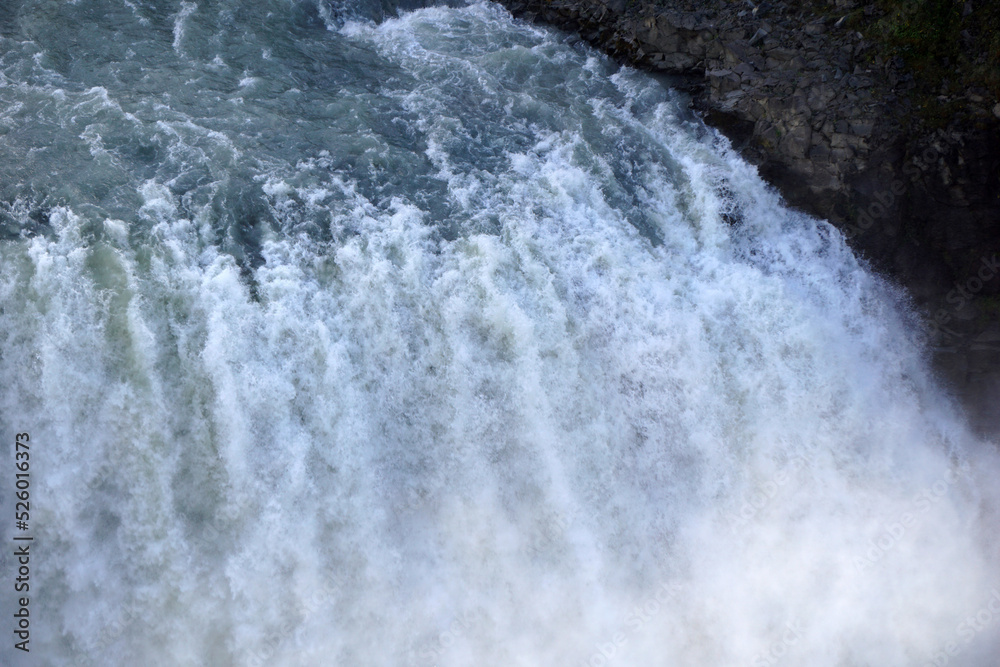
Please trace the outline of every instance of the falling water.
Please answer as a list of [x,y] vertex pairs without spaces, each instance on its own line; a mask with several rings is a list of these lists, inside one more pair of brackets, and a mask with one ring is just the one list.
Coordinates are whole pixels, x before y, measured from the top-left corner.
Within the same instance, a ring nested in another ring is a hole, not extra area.
[[4,517],[3,655],[23,665],[556,666],[832,666],[993,665],[1000,635],[999,464],[992,444],[976,440],[928,370],[921,339],[902,295],[863,266],[831,225],[788,209],[726,142],[689,113],[682,96],[556,32],[520,23],[489,3],[427,8],[304,1],[48,0],[4,3],[0,13],[0,413],[4,498],[13,488],[14,433],[31,432],[32,653],[12,649],[13,507]]

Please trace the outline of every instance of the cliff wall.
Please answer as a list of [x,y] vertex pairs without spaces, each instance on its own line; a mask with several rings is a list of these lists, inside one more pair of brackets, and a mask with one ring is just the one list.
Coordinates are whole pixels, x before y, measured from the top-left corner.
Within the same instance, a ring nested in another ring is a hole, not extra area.
[[[941,376],[962,400],[977,427],[986,432],[1000,433],[1000,101],[985,87],[929,84],[926,72],[866,35],[867,27],[886,16],[884,7],[839,0],[796,3],[713,0],[657,0],[649,5],[623,0],[498,0],[516,15],[573,31],[621,61],[643,69],[674,75],[709,123],[721,130],[780,192],[790,204],[834,223],[849,237],[854,248],[884,274],[906,287],[923,317]],[[986,3],[966,3],[958,26],[975,24],[979,13],[997,12]],[[954,33],[975,40],[968,30]]]

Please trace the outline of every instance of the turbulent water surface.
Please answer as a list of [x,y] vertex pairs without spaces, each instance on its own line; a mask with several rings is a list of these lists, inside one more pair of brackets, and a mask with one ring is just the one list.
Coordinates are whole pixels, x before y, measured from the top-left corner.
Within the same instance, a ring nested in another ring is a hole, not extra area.
[[1000,631],[996,455],[970,434],[929,373],[912,323],[899,297],[860,264],[830,225],[788,210],[724,141],[688,113],[680,96],[554,32],[524,25],[490,3],[428,8],[305,1],[9,0],[0,7],[0,414],[4,498],[12,497],[14,433],[32,434],[31,655],[12,649],[13,503],[4,504],[3,662],[37,665],[540,666],[825,666],[994,665]]

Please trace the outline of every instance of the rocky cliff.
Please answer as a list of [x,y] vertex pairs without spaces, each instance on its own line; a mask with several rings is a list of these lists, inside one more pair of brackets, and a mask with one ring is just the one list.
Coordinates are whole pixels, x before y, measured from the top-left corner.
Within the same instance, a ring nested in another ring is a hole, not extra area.
[[[854,248],[878,269],[908,289],[925,322],[941,376],[963,400],[978,428],[1000,433],[1000,110],[1000,103],[987,88],[941,84],[875,40],[867,28],[886,14],[884,6],[857,6],[853,0],[832,0],[800,3],[739,0],[657,0],[650,5],[627,0],[499,0],[515,14],[570,30],[629,65],[674,75],[707,120],[727,136],[792,205],[833,222],[850,238]],[[986,3],[965,3],[956,30],[979,19],[975,12],[997,12]],[[962,39],[975,37],[963,29]]]

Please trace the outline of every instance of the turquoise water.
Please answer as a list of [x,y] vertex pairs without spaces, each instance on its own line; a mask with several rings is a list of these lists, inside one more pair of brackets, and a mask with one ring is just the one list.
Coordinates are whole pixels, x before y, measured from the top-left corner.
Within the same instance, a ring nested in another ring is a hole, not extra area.
[[0,467],[9,481],[14,432],[31,432],[34,548],[32,654],[2,649],[18,665],[912,665],[929,663],[954,643],[948,664],[991,665],[1000,626],[989,605],[997,588],[997,459],[991,444],[977,441],[934,381],[902,297],[865,269],[832,226],[789,210],[723,140],[688,112],[683,97],[559,34],[515,21],[491,3],[432,7],[271,0],[257,3],[83,0],[5,4],[0,13],[0,425],[11,452]]

